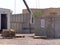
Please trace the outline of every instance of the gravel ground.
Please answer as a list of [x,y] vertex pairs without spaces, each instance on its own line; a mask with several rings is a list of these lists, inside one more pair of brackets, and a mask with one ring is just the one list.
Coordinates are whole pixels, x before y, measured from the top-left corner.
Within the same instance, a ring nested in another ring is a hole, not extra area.
[[8,39],[0,39],[0,45],[60,45],[60,39],[34,39],[30,37],[26,37],[24,38],[20,38]]

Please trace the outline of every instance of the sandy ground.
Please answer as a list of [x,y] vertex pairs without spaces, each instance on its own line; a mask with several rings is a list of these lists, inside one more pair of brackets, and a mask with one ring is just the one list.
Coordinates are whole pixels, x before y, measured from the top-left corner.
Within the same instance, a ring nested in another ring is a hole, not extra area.
[[60,39],[34,39],[30,37],[26,37],[24,38],[20,38],[8,39],[0,39],[0,45],[60,45]]

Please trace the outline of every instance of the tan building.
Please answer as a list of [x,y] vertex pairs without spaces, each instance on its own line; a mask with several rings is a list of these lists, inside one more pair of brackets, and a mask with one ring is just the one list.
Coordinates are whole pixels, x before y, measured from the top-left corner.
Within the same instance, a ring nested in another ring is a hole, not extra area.
[[[39,12],[43,13],[44,16],[49,15],[60,15],[60,8],[48,8],[44,9],[31,9],[33,13],[35,12]],[[28,13],[27,9],[23,9],[22,13],[24,14]]]
[[[34,24],[32,24],[34,28],[34,30],[31,30],[32,33],[32,31],[36,34],[35,35],[45,36],[49,38],[57,38],[55,37],[60,38],[60,8],[47,8],[45,9],[31,9],[34,14],[34,12],[38,12],[42,13],[42,16],[38,16],[33,19],[35,20]],[[25,14],[29,12],[25,9],[23,9],[22,13]]]

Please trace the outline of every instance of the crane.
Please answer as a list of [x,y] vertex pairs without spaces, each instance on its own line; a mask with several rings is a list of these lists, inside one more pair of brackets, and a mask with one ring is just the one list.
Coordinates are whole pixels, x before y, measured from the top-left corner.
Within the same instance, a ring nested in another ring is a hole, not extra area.
[[[31,29],[31,25],[33,22],[33,17],[32,16],[33,14],[31,10],[27,4],[25,0],[23,0],[24,3],[30,15],[30,19],[29,26]],[[30,28],[30,32],[31,34],[31,30]]]
[[31,11],[28,6],[25,0],[23,0],[24,3],[29,13],[31,13]]
[[25,0],[23,0],[24,3],[30,15],[30,24],[34,23],[33,22],[33,17],[32,16],[33,14],[31,10],[27,4]]

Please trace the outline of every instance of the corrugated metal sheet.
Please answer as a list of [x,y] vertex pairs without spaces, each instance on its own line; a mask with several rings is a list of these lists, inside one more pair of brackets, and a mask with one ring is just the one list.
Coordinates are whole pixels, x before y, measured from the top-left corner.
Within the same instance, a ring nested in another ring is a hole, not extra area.
[[28,28],[29,27],[29,23],[30,15],[28,14],[14,14],[16,15],[11,15],[10,21],[11,25],[11,28],[15,30],[17,34],[18,33],[29,33],[29,30],[25,29],[27,30],[23,30],[23,28]]
[[46,26],[45,28],[41,28],[41,19],[46,19],[44,18],[43,18],[39,17],[41,18],[36,17],[35,20],[35,35],[40,36],[38,35],[42,36],[46,36],[46,29],[45,31]]
[[[32,32],[36,34],[34,35],[43,36],[48,36],[46,37],[51,38],[60,37],[60,16],[52,17],[47,16],[49,17],[35,17],[35,23],[31,25],[31,28],[29,24],[30,15],[28,14],[24,14],[26,15],[11,15],[11,28],[15,30],[17,34],[18,33],[28,33]],[[41,24],[41,19],[44,19],[45,21],[43,29],[41,26],[42,22]],[[34,28],[34,29],[33,30],[33,28]],[[32,29],[32,30],[31,31],[31,29]]]
[[60,16],[58,17],[56,17],[55,20],[55,36],[56,38],[60,38]]
[[23,15],[11,15],[11,22],[23,22]]
[[[35,20],[36,22],[35,23],[35,27],[34,25],[35,30],[34,31],[36,35],[41,36],[47,36],[49,38],[56,38],[60,37],[60,16],[55,16],[57,17],[45,17],[41,18],[43,17],[37,18],[36,16]],[[41,19],[44,19],[45,21],[45,28],[41,28]]]

